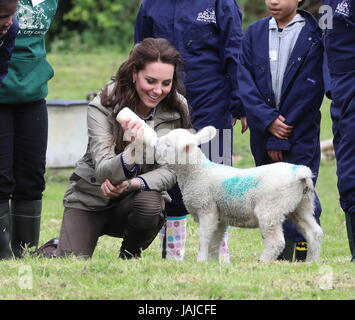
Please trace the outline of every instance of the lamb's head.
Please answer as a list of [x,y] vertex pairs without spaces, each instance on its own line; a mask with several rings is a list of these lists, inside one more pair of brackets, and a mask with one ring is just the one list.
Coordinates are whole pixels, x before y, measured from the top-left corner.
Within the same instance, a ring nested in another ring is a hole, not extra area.
[[211,126],[207,126],[199,131],[198,133],[194,134],[193,130],[179,129],[174,129],[167,134],[159,138],[155,146],[155,156],[157,163],[162,165],[167,164],[196,164],[198,160],[198,156],[201,152],[198,146],[213,139],[216,134],[216,129]]

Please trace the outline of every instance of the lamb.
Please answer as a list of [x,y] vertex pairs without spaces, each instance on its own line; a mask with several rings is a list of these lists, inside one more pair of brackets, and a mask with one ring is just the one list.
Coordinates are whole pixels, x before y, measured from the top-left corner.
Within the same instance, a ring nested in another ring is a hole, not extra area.
[[240,169],[214,163],[207,159],[198,146],[211,140],[215,135],[217,130],[210,126],[204,128],[196,134],[184,129],[176,129],[159,138],[155,146],[155,156],[158,164],[170,166],[176,173],[178,183],[182,193],[184,203],[187,209],[199,223],[199,244],[198,261],[205,261],[209,259],[219,259],[219,246],[228,225],[249,228],[259,228],[264,242],[264,249],[259,261],[272,261],[276,260],[284,248],[285,242],[282,225],[286,218],[290,218],[297,226],[304,236],[308,244],[308,251],[306,261],[313,261],[318,259],[320,254],[321,239],[323,234],[322,230],[314,218],[314,189],[311,170],[305,166],[281,162],[248,169]]

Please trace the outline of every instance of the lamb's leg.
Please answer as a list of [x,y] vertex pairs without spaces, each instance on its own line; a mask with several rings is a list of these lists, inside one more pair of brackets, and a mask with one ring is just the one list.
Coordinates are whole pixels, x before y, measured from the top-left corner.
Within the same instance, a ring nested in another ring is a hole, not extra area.
[[207,261],[209,255],[209,251],[211,244],[212,238],[217,229],[218,225],[218,213],[217,208],[213,208],[208,211],[202,210],[198,213],[199,227],[199,249],[197,261]]
[[260,230],[263,238],[264,244],[264,250],[260,258],[260,261],[275,261],[280,254],[284,248],[285,244],[285,240],[282,227],[282,224],[284,220],[282,214],[275,212],[271,212],[258,214],[256,209],[256,213],[258,217]]
[[306,239],[308,248],[306,260],[307,262],[317,260],[320,254],[321,240],[324,233],[313,215],[314,209],[313,197],[305,197],[302,201],[298,207],[295,212],[290,215],[291,220],[295,223]]
[[222,222],[219,222],[216,230],[212,236],[212,237],[209,250],[210,254],[209,257],[213,259],[218,260],[219,258],[220,249],[224,236],[224,234],[227,229],[228,225]]

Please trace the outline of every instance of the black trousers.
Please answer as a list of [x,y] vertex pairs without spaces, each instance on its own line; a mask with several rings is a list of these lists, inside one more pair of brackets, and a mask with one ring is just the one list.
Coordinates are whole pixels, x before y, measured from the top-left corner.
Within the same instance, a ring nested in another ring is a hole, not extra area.
[[44,177],[48,130],[48,117],[45,99],[35,102],[19,104],[0,104],[0,203],[8,201],[9,199],[18,200],[25,200],[29,201],[42,199],[42,193],[45,187],[45,182]]

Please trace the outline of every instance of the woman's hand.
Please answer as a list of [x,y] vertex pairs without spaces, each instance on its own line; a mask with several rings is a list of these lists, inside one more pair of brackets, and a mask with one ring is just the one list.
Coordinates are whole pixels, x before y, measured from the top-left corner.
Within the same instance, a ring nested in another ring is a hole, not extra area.
[[138,179],[134,178],[131,180],[126,180],[116,185],[112,184],[109,179],[107,179],[102,183],[101,187],[101,191],[104,196],[107,197],[113,198],[118,197],[125,192],[133,191],[141,189],[140,188],[140,182]]
[[286,119],[281,115],[278,115],[280,116],[269,125],[268,130],[276,137],[280,139],[287,140],[288,138],[292,133],[294,127],[286,124],[284,123]]
[[122,121],[121,126],[124,131],[125,131],[124,136],[124,141],[129,141],[134,144],[136,144],[143,140],[142,139],[144,133],[144,129],[142,128],[142,124],[141,122],[136,120],[127,119]]

